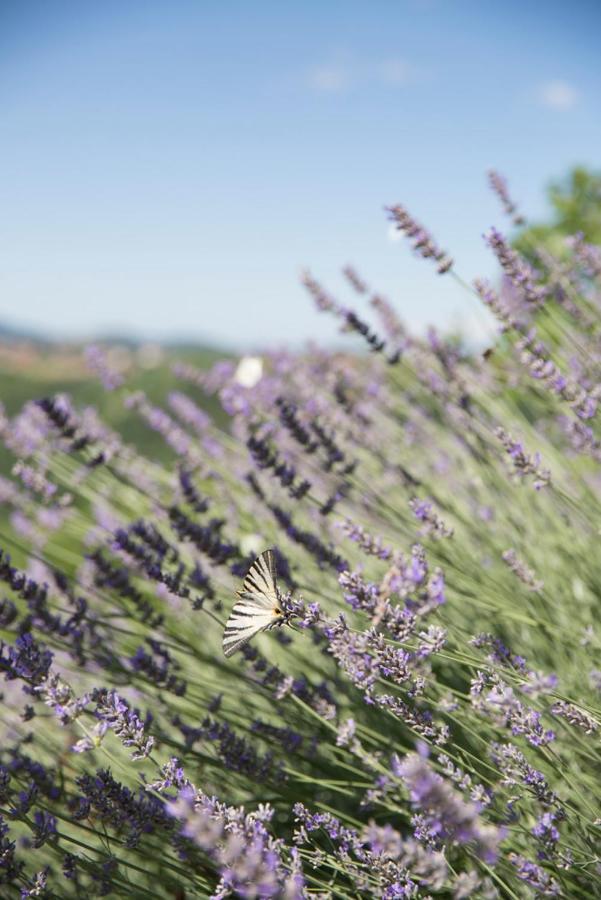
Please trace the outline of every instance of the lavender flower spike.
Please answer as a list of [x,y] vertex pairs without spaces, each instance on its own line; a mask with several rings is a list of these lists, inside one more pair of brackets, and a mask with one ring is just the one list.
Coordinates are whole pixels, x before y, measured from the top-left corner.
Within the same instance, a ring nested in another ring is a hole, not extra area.
[[510,458],[516,475],[523,477],[523,476],[530,475],[534,477],[534,486],[537,491],[551,482],[551,474],[549,470],[541,466],[541,458],[538,452],[531,456],[527,454],[521,442],[517,441],[507,432],[503,428],[499,427],[495,430],[495,435],[499,439]]
[[417,810],[423,815],[431,832],[444,841],[453,841],[464,844],[475,843],[478,852],[487,862],[492,863],[497,859],[499,845],[505,836],[503,829],[491,824],[485,824],[480,817],[478,805],[472,802],[466,802],[457,791],[432,769],[427,761],[419,754],[411,753],[397,764],[397,770],[409,791],[412,802]]
[[491,188],[497,195],[506,213],[511,219],[514,225],[521,226],[525,224],[525,220],[523,216],[518,213],[517,207],[511,198],[509,193],[506,179],[496,171],[491,169],[488,173],[488,177]]
[[485,241],[492,249],[505,273],[511,282],[528,303],[535,307],[540,306],[546,299],[548,292],[547,287],[537,283],[536,273],[527,261],[511,247],[503,235],[494,227],[485,236]]
[[398,204],[387,208],[390,218],[399,230],[404,232],[405,236],[412,241],[413,249],[424,258],[432,258],[438,263],[437,270],[439,274],[445,274],[453,267],[453,259],[435,243],[434,239],[426,229],[412,217],[402,205]]
[[503,552],[502,557],[504,561],[511,570],[528,589],[534,592],[541,592],[544,586],[544,582],[536,577],[535,573],[520,559],[514,549],[511,548]]
[[144,725],[138,716],[119,695],[115,689],[107,690],[103,688],[92,692],[91,699],[97,703],[96,716],[104,723],[121,739],[124,747],[133,747],[132,760],[140,760],[146,758],[150,753],[154,744],[154,737],[146,737]]

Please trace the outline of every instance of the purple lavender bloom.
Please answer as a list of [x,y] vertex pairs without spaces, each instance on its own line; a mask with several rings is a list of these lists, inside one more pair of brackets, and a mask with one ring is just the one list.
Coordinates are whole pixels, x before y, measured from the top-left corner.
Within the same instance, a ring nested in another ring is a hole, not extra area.
[[555,733],[549,729],[544,729],[539,712],[522,704],[515,695],[513,689],[508,685],[495,673],[487,674],[479,672],[473,680],[470,691],[471,701],[475,708],[483,712],[511,729],[512,735],[523,735],[532,746],[538,747],[543,746],[555,740]]
[[[305,628],[311,627],[319,622],[324,618],[319,603],[313,602],[306,607],[303,612],[302,619],[297,623],[298,627]],[[299,615],[301,614],[299,610]]]
[[17,638],[13,647],[9,646],[7,656],[3,656],[6,645],[0,641],[0,671],[4,671],[6,680],[22,679],[30,686],[25,691],[32,694],[34,687],[44,681],[49,671],[54,655],[42,644],[38,644],[30,633],[25,633]]
[[521,226],[525,224],[525,220],[523,216],[517,212],[517,208],[510,196],[506,179],[496,171],[491,169],[488,173],[488,177],[491,188],[497,195],[501,203],[506,214],[511,218],[512,222],[515,226]]
[[512,788],[518,785],[525,784],[544,807],[554,806],[557,802],[557,796],[550,790],[544,775],[539,771],[531,766],[524,755],[517,747],[509,743],[503,744],[493,743],[491,753],[491,758],[500,769],[503,775],[503,784]]
[[171,408],[184,424],[191,426],[198,434],[203,435],[211,423],[210,416],[203,410],[198,407],[187,395],[178,391],[174,391],[169,393],[167,400]]
[[104,688],[94,690],[91,695],[91,699],[96,703],[95,713],[98,719],[114,732],[121,740],[124,746],[133,748],[131,760],[140,760],[146,758],[150,753],[154,744],[154,738],[146,736],[144,724],[139,717],[118,694],[116,690],[108,690]]
[[36,810],[34,814],[34,823],[33,830],[34,834],[33,843],[34,848],[40,847],[48,840],[56,836],[57,828],[56,829],[57,821],[56,817],[49,813],[44,811]]
[[160,777],[156,780],[148,784],[148,788],[160,792],[175,787],[180,791],[184,788],[190,785],[183,768],[176,757],[171,757],[169,761],[161,767]]
[[554,673],[543,673],[539,671],[529,670],[526,676],[528,682],[522,685],[522,691],[530,696],[535,697],[550,693],[557,688],[559,681],[558,676]]
[[425,559],[421,548],[416,546],[412,551],[410,566],[408,574],[410,578],[416,586],[420,586],[423,582],[427,573],[427,568],[425,564]]
[[183,457],[194,465],[200,462],[200,455],[198,450],[189,434],[183,429],[162,409],[149,403],[143,392],[137,392],[127,397],[126,404],[128,408],[136,409],[151,428],[161,434],[165,441],[174,451],[177,455]]
[[79,699],[75,697],[70,686],[63,681],[57,673],[50,671],[43,682],[35,687],[35,692],[55,713],[62,725],[70,724],[82,713],[90,701],[89,694],[84,694]]
[[536,307],[542,304],[548,296],[548,288],[537,283],[537,278],[536,274],[528,262],[510,246],[502,234],[493,227],[484,238],[495,254],[505,273],[515,287],[528,303]]
[[488,633],[481,633],[470,639],[470,644],[480,649],[486,648],[490,648],[489,660],[492,662],[510,666],[520,671],[525,671],[525,663],[522,658],[512,653],[506,645],[502,642],[500,638]]
[[74,813],[75,819],[85,819],[93,813],[103,822],[117,829],[123,829],[125,833],[125,843],[127,847],[136,847],[144,834],[151,834],[157,831],[165,831],[170,835],[172,822],[166,810],[163,800],[152,796],[142,787],[135,793],[115,780],[108,769],[98,770],[95,775],[83,774],[75,780],[81,792],[77,799],[77,806]]
[[74,880],[77,876],[77,857],[70,853],[66,853],[63,858],[62,869],[63,876],[68,880]]
[[510,548],[502,553],[503,560],[511,570],[528,589],[534,592],[541,592],[544,586],[544,582],[536,577],[535,573],[520,559],[514,549]]
[[501,324],[500,330],[502,333],[507,331],[514,330],[520,333],[523,329],[523,324],[518,320],[516,311],[503,295],[500,296],[498,292],[484,279],[478,278],[473,281],[473,285],[474,289],[480,298]]
[[30,898],[44,897],[46,894],[47,880],[49,869],[47,866],[46,868],[40,871],[34,876],[33,880],[29,880],[28,887],[21,888],[21,900],[27,900]]
[[543,896],[561,896],[561,891],[559,883],[547,872],[539,865],[530,861],[520,854],[510,853],[509,858],[517,870],[517,874],[520,879],[539,894]]
[[301,824],[308,833],[318,830],[324,830],[330,839],[340,845],[346,852],[353,850],[360,858],[363,851],[362,842],[356,830],[345,826],[334,816],[330,813],[311,813],[301,802],[294,803],[293,811],[297,821]]
[[338,578],[339,583],[343,590],[344,601],[356,610],[362,610],[369,613],[373,613],[378,603],[379,597],[379,585],[365,581],[359,572],[351,573],[346,571],[341,573]]
[[178,696],[184,696],[187,689],[187,682],[174,673],[178,667],[167,650],[156,640],[148,637],[147,641],[153,653],[149,653],[144,646],[140,645],[134,655],[130,657],[129,662],[134,671],[144,676],[152,683]]
[[294,523],[291,516],[282,508],[275,504],[270,504],[269,508],[277,522],[284,528],[289,538],[306,549],[315,559],[321,567],[329,566],[339,572],[349,569],[347,561],[311,532],[298,528]]
[[551,482],[551,474],[549,470],[541,466],[541,461],[540,454],[536,453],[531,456],[526,453],[523,446],[520,441],[515,441],[510,434],[500,427],[494,431],[511,459],[514,473],[520,477],[531,475],[534,479],[533,485],[537,491]]
[[15,881],[19,876],[23,867],[23,863],[17,860],[15,853],[15,841],[11,840],[9,836],[9,828],[3,817],[0,814],[0,884],[9,884]]
[[8,448],[17,456],[26,458],[31,456],[42,446],[48,435],[50,430],[48,421],[43,411],[37,403],[30,401],[25,404],[19,414],[13,418],[10,422],[0,415],[0,435]]
[[[227,807],[216,800],[198,792],[190,785],[179,792],[176,800],[167,804],[167,812],[180,824],[181,834],[199,846],[217,864],[221,877],[221,887],[243,898],[291,896],[295,900],[303,896],[303,881],[299,866],[290,853],[290,864],[286,866],[283,859],[284,845],[272,839],[266,827],[273,813],[270,807],[263,806],[253,813],[245,813],[243,808]],[[284,885],[290,892],[281,892]]]
[[498,855],[498,847],[505,835],[503,829],[491,824],[485,824],[480,818],[478,805],[471,802],[467,803],[440,775],[433,771],[428,762],[417,754],[408,754],[398,767],[401,777],[409,790],[412,803],[425,816],[429,829],[442,840],[456,841],[460,843],[474,843],[479,854],[489,863],[494,863]]
[[427,591],[429,600],[433,602],[436,605],[443,605],[446,601],[444,575],[440,569],[436,569],[430,579],[428,583]]
[[48,480],[44,473],[39,469],[27,464],[22,461],[18,461],[13,468],[12,473],[18,476],[23,484],[32,492],[38,494],[46,501],[50,500],[56,493],[57,489],[57,485]]
[[0,804],[4,804],[8,800],[10,793],[10,774],[6,766],[0,764]]
[[433,258],[437,263],[437,270],[439,274],[444,274],[452,268],[453,260],[435,242],[431,235],[409,213],[402,205],[398,204],[392,207],[387,208],[390,218],[399,230],[404,232],[407,238],[411,240],[414,251],[425,258]]
[[27,815],[27,814],[38,797],[39,789],[35,782],[31,781],[27,787],[19,792],[13,799],[10,809],[10,813],[13,818],[20,818]]
[[558,701],[552,706],[551,711],[554,715],[565,719],[571,724],[581,729],[587,734],[593,734],[599,727],[599,723],[590,715],[573,704],[565,701]]
[[117,369],[111,360],[107,351],[98,345],[93,344],[85,348],[84,354],[86,365],[100,380],[105,390],[112,391],[119,387],[123,384],[124,380],[122,373]]
[[197,793],[194,787],[189,784],[180,789],[176,800],[171,801],[166,804],[166,810],[168,814],[183,823],[181,829],[181,834],[190,839],[205,851],[215,850],[223,837],[224,829],[224,822],[218,818],[210,807],[201,805],[196,806],[195,802]]
[[269,781],[279,782],[285,779],[281,764],[277,762],[271,752],[261,755],[247,740],[236,733],[227,722],[218,722],[207,716],[203,721],[197,738],[217,743],[219,747],[219,758],[224,766],[231,771],[242,773],[258,783]]
[[352,265],[348,264],[342,268],[342,272],[356,292],[360,294],[366,294],[368,290],[367,284],[363,281]]
[[392,549],[384,545],[380,537],[374,537],[367,532],[362,526],[358,525],[348,519],[337,524],[352,541],[356,542],[365,553],[383,560],[389,560],[392,556]]
[[536,824],[532,829],[532,834],[540,841],[543,846],[541,853],[543,858],[554,853],[557,844],[560,838],[560,834],[558,829],[554,823],[558,816],[557,812],[546,811],[538,820]]
[[312,296],[319,311],[333,312],[338,315],[343,315],[345,311],[343,307],[339,305],[335,299],[328,295],[321,285],[315,280],[309,271],[305,271],[302,275],[301,281],[303,285]]

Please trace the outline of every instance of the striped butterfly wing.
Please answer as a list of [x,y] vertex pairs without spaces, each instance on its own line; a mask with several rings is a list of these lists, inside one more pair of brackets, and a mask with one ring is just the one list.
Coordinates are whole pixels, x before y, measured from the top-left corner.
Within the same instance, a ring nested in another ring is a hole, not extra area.
[[254,636],[272,626],[280,616],[280,595],[277,587],[275,561],[272,549],[264,552],[255,560],[243,582],[243,589],[238,592],[238,598],[227,621],[223,638],[223,648],[225,656],[228,657],[241,648]]

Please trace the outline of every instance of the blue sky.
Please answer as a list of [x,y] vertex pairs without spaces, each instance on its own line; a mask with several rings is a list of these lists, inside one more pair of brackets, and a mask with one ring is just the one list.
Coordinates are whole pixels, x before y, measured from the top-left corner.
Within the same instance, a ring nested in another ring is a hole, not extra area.
[[156,338],[176,336],[249,347],[335,336],[336,326],[317,316],[297,280],[305,265],[342,298],[347,295],[338,269],[351,261],[369,283],[390,297],[408,322],[419,329],[427,322],[473,326],[475,302],[389,237],[383,205],[403,202],[454,256],[465,279],[496,271],[480,235],[503,217],[486,185],[485,172],[492,165],[504,173],[525,212],[535,218],[545,213],[544,186],[574,163],[599,165],[601,72],[598,50],[601,3],[467,2],[460,0],[395,0],[391,2],[151,2],[43,2],[3,0],[0,11],[0,320],[66,336],[122,331]]

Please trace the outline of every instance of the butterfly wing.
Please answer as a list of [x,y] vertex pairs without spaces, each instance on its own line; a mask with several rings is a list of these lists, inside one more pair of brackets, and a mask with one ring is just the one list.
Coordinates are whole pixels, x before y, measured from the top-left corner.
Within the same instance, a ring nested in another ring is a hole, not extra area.
[[271,609],[277,607],[280,601],[280,594],[276,582],[276,570],[274,554],[272,548],[262,552],[252,565],[244,580],[243,591],[254,595],[258,598],[263,598],[266,607]]
[[243,590],[237,593],[239,598],[235,604],[226,625],[223,638],[223,648],[225,656],[228,657],[241,648],[254,636],[272,626],[278,620],[280,597],[276,582],[275,560],[272,549],[262,553],[252,565],[243,583]]

